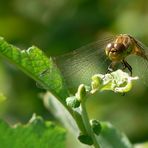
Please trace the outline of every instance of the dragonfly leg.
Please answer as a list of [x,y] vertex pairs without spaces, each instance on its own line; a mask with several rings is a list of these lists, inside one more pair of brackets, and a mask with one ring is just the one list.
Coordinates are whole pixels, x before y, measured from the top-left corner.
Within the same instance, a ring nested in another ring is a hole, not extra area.
[[132,75],[132,68],[128,63],[127,61],[123,60],[122,59],[122,63],[124,67],[123,66],[123,70],[127,68],[129,70],[131,77]]
[[115,63],[112,62],[108,67],[107,72],[105,73],[109,73],[114,71],[114,69]]

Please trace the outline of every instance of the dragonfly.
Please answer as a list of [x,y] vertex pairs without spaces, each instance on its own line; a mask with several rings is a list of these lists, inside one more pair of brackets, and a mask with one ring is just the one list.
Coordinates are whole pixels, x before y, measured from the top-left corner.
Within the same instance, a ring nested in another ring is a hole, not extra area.
[[141,42],[132,36],[127,34],[118,34],[120,35],[112,36],[108,37],[89,44],[81,47],[72,51],[72,52],[59,56],[55,57],[54,60],[61,72],[69,88],[76,87],[81,83],[86,84],[90,83],[91,79],[91,78],[94,74],[101,73],[105,74],[105,73],[113,71],[118,69],[119,68],[126,70],[132,75],[136,68],[137,70],[138,71],[134,73],[135,74],[137,75],[146,82],[148,73],[148,48]]

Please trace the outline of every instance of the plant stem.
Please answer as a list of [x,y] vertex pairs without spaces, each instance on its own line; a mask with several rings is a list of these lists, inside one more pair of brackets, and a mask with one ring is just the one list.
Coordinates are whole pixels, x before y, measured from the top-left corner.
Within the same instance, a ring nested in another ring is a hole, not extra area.
[[90,135],[93,141],[93,144],[95,148],[100,148],[99,144],[98,143],[94,133],[92,129],[90,124],[88,115],[86,109],[85,102],[81,102],[80,108],[82,116],[83,122],[88,134],[89,134],[89,137]]
[[77,125],[80,131],[80,132],[84,133],[88,133],[87,132],[85,128],[81,114],[76,111],[74,111],[72,117],[73,115],[73,119],[74,118]]

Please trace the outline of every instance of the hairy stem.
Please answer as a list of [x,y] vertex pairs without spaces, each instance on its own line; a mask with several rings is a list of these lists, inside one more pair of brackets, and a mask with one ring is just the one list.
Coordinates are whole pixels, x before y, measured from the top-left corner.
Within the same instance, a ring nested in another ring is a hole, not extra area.
[[100,148],[99,143],[98,143],[94,133],[92,129],[90,124],[88,115],[86,109],[85,102],[81,102],[80,108],[82,116],[82,119],[87,132],[89,135],[89,137],[90,135],[93,141],[93,144],[95,148]]

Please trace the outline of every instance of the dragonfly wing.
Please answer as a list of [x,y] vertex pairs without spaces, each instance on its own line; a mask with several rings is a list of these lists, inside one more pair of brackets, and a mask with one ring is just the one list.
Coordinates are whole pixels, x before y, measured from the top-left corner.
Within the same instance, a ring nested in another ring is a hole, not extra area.
[[107,44],[111,42],[113,39],[113,37],[111,37],[106,39],[100,40],[98,41],[82,47],[71,52],[67,54],[57,57],[54,58],[58,68],[59,68],[64,77],[65,80],[69,88],[73,88],[78,87],[78,85],[83,83],[85,84],[89,84],[92,76],[97,73],[103,73],[107,71],[108,64],[106,64],[107,58],[104,50]]
[[139,40],[135,39],[137,46],[141,51],[141,55],[140,56],[142,57],[138,57],[134,58],[136,59],[136,64],[138,71],[137,69],[137,74],[143,83],[148,86],[148,78],[147,80],[148,76],[148,47],[141,42]]
[[128,57],[127,60],[130,65],[131,65],[133,73],[133,76],[137,76],[139,77],[139,81],[145,85],[148,86],[148,78],[147,80],[148,76],[148,60],[140,56],[134,55],[132,55]]
[[147,61],[148,59],[148,47],[143,44],[143,43],[138,40],[134,38],[133,39],[135,42],[135,44],[138,50],[137,55],[142,57],[146,59]]

